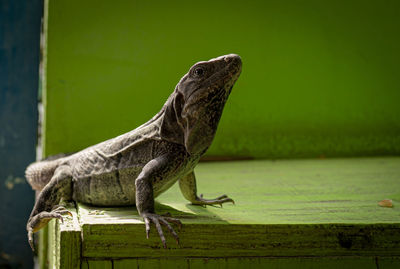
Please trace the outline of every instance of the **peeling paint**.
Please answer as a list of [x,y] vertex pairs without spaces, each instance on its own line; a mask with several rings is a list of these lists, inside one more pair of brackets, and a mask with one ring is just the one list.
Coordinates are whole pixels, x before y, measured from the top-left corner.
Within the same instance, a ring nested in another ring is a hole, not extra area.
[[13,189],[15,185],[20,184],[26,184],[26,182],[24,178],[18,177],[14,177],[11,175],[9,175],[5,181],[4,183],[6,187],[8,190],[12,190]]

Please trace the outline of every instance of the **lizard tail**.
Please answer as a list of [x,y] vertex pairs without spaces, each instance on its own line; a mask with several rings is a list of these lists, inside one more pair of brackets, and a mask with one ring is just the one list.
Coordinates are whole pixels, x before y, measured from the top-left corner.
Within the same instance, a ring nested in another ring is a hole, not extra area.
[[48,182],[49,182],[53,175],[61,160],[62,159],[57,159],[55,160],[47,160],[36,162],[31,164],[27,167],[25,172],[25,176],[28,182],[32,187],[32,189],[41,191]]

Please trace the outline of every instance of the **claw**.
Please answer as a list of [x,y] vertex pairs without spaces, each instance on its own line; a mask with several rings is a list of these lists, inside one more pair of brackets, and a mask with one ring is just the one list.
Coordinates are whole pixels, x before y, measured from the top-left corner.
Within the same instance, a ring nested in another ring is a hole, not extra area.
[[73,217],[72,213],[63,207],[61,206],[57,206],[50,212],[43,211],[31,217],[28,221],[27,226],[28,238],[28,242],[33,252],[34,250],[34,246],[33,233],[36,232],[42,228],[52,219],[56,219],[60,220],[61,223],[64,223],[64,219],[62,215],[67,214],[72,217]]
[[164,247],[164,248],[168,247],[166,245],[166,240],[164,235],[159,221],[158,218],[153,217],[152,220],[156,227],[158,233],[160,237]]
[[144,217],[146,232],[146,238],[149,239],[150,226],[149,219],[146,217]]
[[63,222],[64,224],[64,221],[62,215],[59,215],[61,214],[55,212],[51,212],[51,214],[50,212],[46,218],[49,219],[55,218],[60,220],[62,224]]
[[167,228],[175,239],[178,245],[179,243],[179,237],[172,227],[168,222],[170,222],[178,225],[180,230],[182,225],[180,221],[177,219],[169,217],[164,217],[156,214],[150,213],[144,213],[143,216],[145,224],[146,230],[146,235],[147,239],[149,238],[150,226],[150,221],[154,223],[161,240],[164,248],[167,248],[166,241],[161,225],[161,224],[167,227]]
[[221,209],[223,207],[222,203],[230,202],[234,204],[235,204],[234,200],[230,198],[226,195],[225,194],[218,197],[214,199],[204,199],[202,193],[196,200],[195,202],[191,202],[196,205],[200,205],[204,207],[207,205],[220,205]]
[[55,205],[52,209],[51,211],[65,210],[67,209],[63,206],[57,205]]
[[73,217],[72,213],[63,206],[62,206],[57,205],[52,208],[51,213],[57,213],[61,215],[66,214],[72,217]]
[[62,210],[58,211],[54,211],[54,213],[58,213],[58,214],[62,215],[66,214],[72,217],[73,217],[72,213],[70,211],[66,210]]
[[164,218],[160,218],[161,223],[165,226],[167,227],[167,228],[173,236],[175,239],[178,245],[179,245],[179,238],[177,234],[171,226]]
[[28,242],[33,252],[34,251],[35,251],[33,239],[33,234],[31,230],[29,231],[28,232]]

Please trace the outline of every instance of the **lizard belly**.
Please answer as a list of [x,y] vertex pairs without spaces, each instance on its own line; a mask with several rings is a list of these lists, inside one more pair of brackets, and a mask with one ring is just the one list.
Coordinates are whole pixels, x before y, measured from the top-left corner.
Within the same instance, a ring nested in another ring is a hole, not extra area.
[[139,168],[132,168],[120,171],[116,170],[109,173],[100,174],[74,180],[73,189],[73,200],[93,205],[102,206],[118,206],[135,205],[135,180],[142,168],[138,167]]
[[[133,168],[116,171],[99,175],[94,175],[89,177],[81,178],[74,180],[73,189],[73,200],[79,202],[99,206],[122,206],[135,205],[136,194],[135,180],[141,171],[141,167]],[[181,173],[173,175],[166,175],[153,183],[154,198],[158,196],[170,188],[178,180]]]

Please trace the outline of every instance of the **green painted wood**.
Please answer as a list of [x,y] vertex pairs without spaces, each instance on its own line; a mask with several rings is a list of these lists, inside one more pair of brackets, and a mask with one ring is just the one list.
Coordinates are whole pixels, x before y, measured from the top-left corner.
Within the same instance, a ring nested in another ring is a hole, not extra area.
[[313,225],[271,225],[193,224],[184,223],[184,227],[180,232],[181,244],[177,245],[171,236],[166,236],[169,241],[167,253],[162,247],[157,234],[153,231],[150,235],[152,239],[146,240],[143,225],[118,225],[114,224],[98,225],[82,225],[83,235],[82,255],[86,257],[104,257],[108,258],[119,257],[163,257],[167,255],[171,257],[221,257],[254,256],[342,256],[357,255],[366,256],[377,255],[381,256],[400,255],[400,230],[399,225],[341,225],[337,224]]
[[73,204],[67,207],[70,211],[72,213],[72,217],[65,215],[64,218],[64,223],[59,223],[58,221],[57,229],[59,232],[59,241],[57,245],[57,250],[59,254],[59,268],[67,268],[76,269],[80,268],[81,258],[81,228],[78,219],[77,211],[73,206],[75,205]]
[[383,257],[385,258],[380,257],[378,258],[376,258],[377,264],[377,269],[396,269],[400,268],[400,257]]
[[52,220],[48,225],[48,242],[47,259],[49,268],[62,268],[77,269],[81,267],[81,231],[75,206],[71,205],[67,207],[73,215],[72,217],[65,215],[63,224],[57,220]]
[[37,246],[38,250],[37,257],[38,255],[38,260],[39,268],[42,269],[46,269],[48,264],[47,256],[48,250],[48,225],[41,230],[39,231],[37,235],[38,239],[38,244]]
[[[79,217],[82,228],[82,256],[94,258],[138,257],[200,257],[271,256],[383,256],[400,255],[400,212],[397,204],[400,200],[400,158],[369,158],[314,160],[264,161],[253,161],[214,163],[200,163],[196,169],[199,189],[207,197],[226,193],[235,199],[236,205],[224,205],[224,208],[214,207],[203,208],[190,205],[184,200],[176,186],[158,198],[157,210],[161,213],[168,212],[181,219],[184,225],[180,232],[181,244],[178,246],[167,232],[168,252],[161,248],[160,240],[153,227],[150,240],[146,240],[142,221],[134,208],[100,208],[78,205]],[[395,206],[391,208],[382,208],[377,205],[378,201],[387,198],[393,199]]]
[[86,260],[82,260],[81,265],[81,269],[88,269],[89,267],[88,261]]
[[209,269],[213,268],[228,269],[257,268],[280,269],[284,268],[287,269],[318,269],[322,268],[327,269],[335,269],[339,268],[344,269],[377,269],[373,258],[356,257],[338,258],[332,257],[334,258],[240,258],[218,259],[190,259],[190,265],[186,268],[195,269]]
[[[214,197],[224,193],[232,197],[237,202],[235,206],[228,204],[221,209],[217,207],[211,207],[203,208],[187,204],[176,185],[159,197],[158,201],[179,211],[195,214],[199,216],[218,218],[230,223],[273,224],[344,223],[399,223],[400,207],[395,205],[400,202],[400,157],[392,158],[361,158],[290,160],[270,161],[262,160],[231,162],[200,163],[196,168],[198,191],[208,197]],[[395,208],[383,208],[377,206],[377,202],[387,198],[394,200]]]
[[113,269],[137,268],[145,269],[148,268],[154,268],[177,269],[184,269],[189,268],[190,260],[188,259],[122,259],[118,260],[113,260]]
[[137,259],[133,258],[131,259],[123,259],[113,260],[113,269],[117,269],[134,268],[138,268],[138,263]]
[[51,220],[48,225],[48,231],[47,229],[48,237],[47,253],[47,257],[46,261],[47,261],[46,267],[49,268],[59,268],[59,258],[60,252],[59,254],[57,250],[57,246],[59,243],[59,235],[57,229],[57,221],[55,220]]
[[86,262],[85,260],[85,265],[81,268],[90,269],[113,269],[113,265],[111,260],[87,260]]
[[133,129],[149,119],[158,111],[181,77],[194,62],[233,52],[240,54],[243,59],[243,73],[234,88],[224,112],[214,143],[208,151],[208,155],[276,158],[400,154],[400,101],[399,48],[400,1],[352,0],[254,1],[250,4],[244,1],[122,1],[117,4],[106,0],[52,0],[49,4],[45,65],[45,155],[75,151]]
[[[256,257],[246,258],[240,257],[242,258],[194,258],[174,259],[170,258],[152,259],[127,259],[113,260],[113,269],[138,268],[144,269],[163,268],[188,269],[205,269],[209,268],[228,269],[258,268],[279,269],[285,268],[288,269],[296,269],[300,268],[305,269],[318,269],[322,268],[327,269],[335,269],[339,268],[344,269],[377,269],[376,259],[373,257],[334,257],[302,258],[298,257],[290,258],[270,258]],[[397,267],[386,267],[380,264],[378,268],[399,268]],[[395,260],[391,258],[387,260],[389,261]]]

